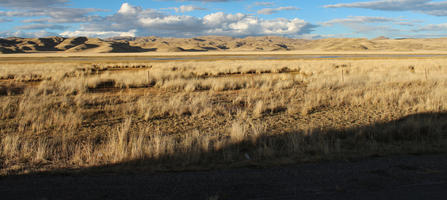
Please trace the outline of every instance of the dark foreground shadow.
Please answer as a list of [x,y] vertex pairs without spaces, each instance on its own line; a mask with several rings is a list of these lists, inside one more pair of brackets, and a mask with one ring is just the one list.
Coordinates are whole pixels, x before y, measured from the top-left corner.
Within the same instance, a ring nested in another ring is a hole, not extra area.
[[210,152],[196,151],[165,156],[155,159],[142,158],[116,164],[77,169],[62,169],[39,173],[0,177],[0,191],[6,199],[18,198],[74,199],[127,199],[131,198],[144,199],[390,199],[394,198],[407,199],[419,199],[423,198],[440,199],[446,195],[447,177],[447,113],[425,113],[407,116],[398,120],[343,130],[317,130],[290,132],[271,136],[265,134],[255,139],[247,139],[237,143],[230,143],[221,149]]

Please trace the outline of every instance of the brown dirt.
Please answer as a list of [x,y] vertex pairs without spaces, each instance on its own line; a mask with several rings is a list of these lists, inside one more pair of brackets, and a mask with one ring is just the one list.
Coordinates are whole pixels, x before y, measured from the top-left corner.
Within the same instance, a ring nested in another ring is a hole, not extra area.
[[268,168],[246,168],[203,171],[156,173],[141,171],[116,172],[113,166],[88,169],[84,171],[43,173],[17,176],[6,176],[0,177],[0,191],[3,199],[140,199],[217,199],[221,200],[232,199],[342,199],[422,199],[441,200],[447,197],[447,155],[426,155],[424,156],[397,156],[359,160],[314,163]]

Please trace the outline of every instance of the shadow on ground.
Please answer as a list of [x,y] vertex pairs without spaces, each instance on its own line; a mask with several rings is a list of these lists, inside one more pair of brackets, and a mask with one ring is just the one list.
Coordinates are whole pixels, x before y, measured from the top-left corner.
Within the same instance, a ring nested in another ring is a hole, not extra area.
[[398,120],[345,130],[313,130],[306,132],[292,132],[272,136],[264,135],[257,138],[255,142],[248,140],[226,146],[218,151],[210,152],[197,151],[161,157],[157,159],[138,159],[117,164],[69,170],[65,169],[33,174],[0,177],[0,191],[5,199],[179,199],[397,199],[443,199],[447,194],[447,158],[446,154],[447,124],[447,113],[427,113],[411,115]]
[[[245,167],[268,167],[287,164],[335,160],[353,160],[371,157],[380,157],[390,155],[410,155],[447,153],[447,113],[421,113],[407,116],[391,122],[379,123],[367,126],[341,130],[327,130],[317,129],[305,131],[287,132],[280,134],[270,135],[266,133],[253,139],[248,137],[237,143],[229,142],[219,150],[205,151],[200,148],[185,152],[181,150],[177,151],[173,154],[163,155],[156,159],[145,158],[127,161],[116,164],[79,169],[75,172],[116,172],[141,170],[142,171],[180,171],[218,169]],[[211,140],[209,146],[213,145]]]

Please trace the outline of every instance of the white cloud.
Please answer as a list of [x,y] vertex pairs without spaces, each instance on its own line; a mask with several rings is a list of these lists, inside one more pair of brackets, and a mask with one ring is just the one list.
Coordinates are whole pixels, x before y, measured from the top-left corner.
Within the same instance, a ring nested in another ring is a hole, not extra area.
[[260,14],[268,15],[276,13],[282,11],[288,11],[295,10],[299,10],[299,8],[291,6],[287,6],[287,7],[269,8],[265,8],[258,11],[257,13]]
[[126,15],[133,15],[137,13],[137,12],[141,12],[143,8],[135,6],[131,6],[131,5],[127,3],[123,3],[118,11],[119,14]]
[[333,19],[322,23],[323,26],[330,26],[336,24],[363,23],[376,23],[391,22],[396,21],[396,19],[383,17],[379,17],[361,16],[350,16],[347,18],[343,18]]
[[130,36],[131,37],[135,37],[135,34],[136,30],[131,30],[126,32],[110,31],[66,31],[62,33],[59,34],[62,36],[67,37],[71,37],[84,36],[88,37],[105,38],[120,36],[122,37],[126,37]]
[[281,18],[268,20],[240,13],[234,14],[226,14],[222,12],[212,13],[201,18],[187,15],[170,15],[151,9],[145,9],[125,3],[121,7],[119,11],[113,15],[94,20],[89,23],[83,24],[79,30],[70,32],[66,31],[60,35],[69,35],[73,36],[79,34],[105,35],[126,33],[130,30],[135,30],[134,35],[143,36],[152,35],[178,37],[188,37],[202,35],[215,35],[238,36],[261,35],[278,35],[295,37],[312,32],[316,26],[298,18],[292,19],[287,19]]
[[53,32],[49,32],[44,30],[41,31],[33,32],[18,31],[12,32],[13,31],[0,32],[0,37],[6,38],[7,37],[15,37],[32,38],[37,38],[51,36],[59,36],[59,34]]
[[380,0],[376,1],[357,2],[351,3],[345,3],[329,5],[323,7],[330,8],[340,8],[344,7],[351,8],[362,8],[375,10],[394,11],[411,11],[420,12],[431,15],[442,16],[447,16],[447,1],[442,1],[422,0]]
[[237,22],[242,20],[242,19],[247,16],[241,13],[233,14],[226,14],[222,12],[216,12],[218,13],[214,13],[204,16],[202,20],[205,25],[211,28],[215,28],[228,26],[228,24],[233,23],[237,23]]
[[192,5],[182,5],[178,7],[161,8],[163,9],[161,10],[173,10],[178,13],[183,13],[190,12],[198,10],[208,10],[205,8]]
[[178,8],[174,8],[175,11],[179,13],[191,12],[197,10],[206,10],[206,8],[199,7],[191,5],[182,5]]

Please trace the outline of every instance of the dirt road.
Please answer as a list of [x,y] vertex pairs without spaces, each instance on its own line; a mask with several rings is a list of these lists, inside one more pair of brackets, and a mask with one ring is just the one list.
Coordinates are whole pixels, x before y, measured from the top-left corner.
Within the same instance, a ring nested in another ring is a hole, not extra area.
[[195,172],[149,173],[140,172],[136,173],[83,174],[31,175],[0,177],[0,199],[431,199],[447,199],[447,155],[425,155],[423,156],[398,156],[382,158],[374,158],[356,161],[336,161],[269,168],[249,168]]

